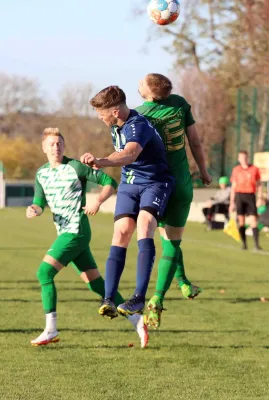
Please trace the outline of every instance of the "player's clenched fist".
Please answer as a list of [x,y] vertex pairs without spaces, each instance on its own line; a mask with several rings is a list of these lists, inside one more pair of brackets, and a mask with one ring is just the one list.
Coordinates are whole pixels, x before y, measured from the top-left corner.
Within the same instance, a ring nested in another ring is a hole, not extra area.
[[90,153],[86,153],[80,157],[80,161],[85,164],[92,166],[95,164],[96,160],[94,156]]
[[37,210],[32,206],[28,206],[26,210],[26,217],[28,218],[32,218],[38,216]]
[[212,178],[210,174],[209,175],[207,171],[206,171],[200,174],[200,178],[202,181],[204,185],[210,185],[212,181]]

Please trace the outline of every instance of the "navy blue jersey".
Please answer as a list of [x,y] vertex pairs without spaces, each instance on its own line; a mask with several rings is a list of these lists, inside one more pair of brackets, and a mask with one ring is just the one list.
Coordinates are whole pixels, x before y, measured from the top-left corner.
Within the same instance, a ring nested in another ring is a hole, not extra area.
[[112,126],[112,138],[114,147],[117,152],[124,150],[125,146],[128,142],[138,142],[143,149],[136,161],[131,164],[122,167],[121,182],[131,184],[147,184],[155,182],[167,182],[173,180],[168,165],[166,158],[166,153],[164,145],[161,138],[158,133],[148,121],[145,117],[133,110],[131,110],[129,116],[124,125],[120,127],[116,126]]

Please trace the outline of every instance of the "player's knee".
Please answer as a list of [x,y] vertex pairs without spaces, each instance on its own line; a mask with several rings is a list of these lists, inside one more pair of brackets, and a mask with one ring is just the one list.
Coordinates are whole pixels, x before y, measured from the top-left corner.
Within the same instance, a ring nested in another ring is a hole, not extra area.
[[175,227],[167,225],[166,225],[161,234],[164,239],[166,240],[173,241],[182,240],[182,236],[184,231],[184,227]]
[[137,236],[139,241],[139,239],[148,238],[152,238],[154,237],[154,233],[157,227],[157,221],[155,217],[149,213],[143,210],[139,214],[137,222]]
[[45,262],[42,262],[39,267],[36,274],[37,278],[39,281],[41,285],[45,285],[51,283],[58,272],[53,266]]
[[117,246],[123,247],[127,247],[130,241],[132,235],[133,234],[127,231],[129,230],[118,230],[114,231],[112,242],[112,245]]
[[128,247],[130,241],[134,230],[135,228],[135,222],[131,220],[132,221],[123,221],[120,220],[115,223],[114,227],[114,231],[112,241],[112,245],[117,246],[124,247]]

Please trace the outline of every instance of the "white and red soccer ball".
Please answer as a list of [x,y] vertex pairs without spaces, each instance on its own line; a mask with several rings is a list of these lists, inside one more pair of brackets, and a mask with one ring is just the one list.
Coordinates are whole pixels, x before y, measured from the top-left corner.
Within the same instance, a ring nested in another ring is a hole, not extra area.
[[147,9],[150,19],[155,23],[159,25],[166,25],[170,24],[175,21],[178,17],[180,12],[180,5],[178,0],[151,0],[148,4]]

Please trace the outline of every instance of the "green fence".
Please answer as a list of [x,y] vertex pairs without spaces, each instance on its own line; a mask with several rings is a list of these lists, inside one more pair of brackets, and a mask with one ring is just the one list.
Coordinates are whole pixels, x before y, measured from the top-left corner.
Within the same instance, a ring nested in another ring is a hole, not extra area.
[[243,88],[237,90],[236,97],[235,122],[228,127],[225,138],[222,143],[217,144],[212,147],[210,157],[211,160],[210,169],[213,176],[217,177],[221,175],[230,175],[232,168],[236,165],[238,150],[244,150],[248,151],[250,160],[252,163],[255,152],[269,151],[269,87],[265,88]]

